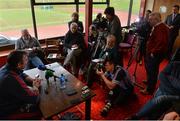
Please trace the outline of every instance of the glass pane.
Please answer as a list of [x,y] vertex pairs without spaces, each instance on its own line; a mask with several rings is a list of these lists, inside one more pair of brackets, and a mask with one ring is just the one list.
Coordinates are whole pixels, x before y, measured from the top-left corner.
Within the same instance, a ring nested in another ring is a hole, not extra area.
[[131,23],[133,23],[139,18],[140,4],[141,1],[139,0],[133,0],[132,14],[131,17]]
[[127,26],[128,15],[129,7],[130,0],[110,0],[110,6],[114,7],[115,9],[115,14],[119,17],[121,22],[121,26]]
[[19,38],[21,36],[21,32],[20,31],[25,28],[29,29],[29,30],[33,37],[34,36],[34,32],[32,28],[32,16],[30,6],[30,1],[28,0],[0,0],[0,34],[5,35],[3,36],[9,37],[10,40],[13,40]]
[[50,38],[60,36],[64,36],[68,30],[68,23],[71,19],[71,15],[75,10],[75,5],[55,5],[57,6],[53,6],[44,8],[44,6],[41,6],[35,7],[36,19],[38,33],[38,37],[39,39]]

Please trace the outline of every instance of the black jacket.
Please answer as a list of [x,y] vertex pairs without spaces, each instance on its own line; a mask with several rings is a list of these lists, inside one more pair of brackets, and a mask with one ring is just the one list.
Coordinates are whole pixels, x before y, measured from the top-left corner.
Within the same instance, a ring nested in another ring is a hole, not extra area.
[[171,15],[168,15],[165,21],[166,24],[170,26],[174,26],[174,27],[170,32],[170,34],[173,34],[174,36],[178,36],[180,27],[180,14],[177,14],[173,21],[172,20],[172,15],[174,14],[169,14]]

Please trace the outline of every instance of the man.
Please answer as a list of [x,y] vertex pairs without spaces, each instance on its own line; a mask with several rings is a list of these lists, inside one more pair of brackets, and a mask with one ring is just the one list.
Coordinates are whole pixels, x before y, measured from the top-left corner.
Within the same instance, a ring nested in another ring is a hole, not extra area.
[[139,60],[141,64],[142,63],[142,59],[143,55],[145,58],[146,50],[146,43],[148,38],[151,31],[151,27],[149,23],[149,16],[151,13],[151,11],[149,10],[147,10],[145,15],[139,22],[138,24],[137,22],[137,31],[139,38],[140,43],[141,41],[140,46],[140,56]]
[[[150,120],[155,120],[157,119],[171,107],[173,106],[173,103],[178,103],[180,100],[180,62],[180,57],[179,59],[177,54],[177,57],[173,60],[172,60],[160,74],[159,77],[160,81],[160,85],[155,94],[155,96],[142,107],[139,112],[132,116],[130,119],[137,119],[146,118]],[[180,52],[180,51],[177,53],[178,55]]]
[[143,94],[153,94],[154,91],[156,86],[158,73],[159,71],[159,66],[162,61],[164,58],[167,52],[167,48],[168,40],[169,30],[167,26],[163,23],[161,21],[161,17],[160,13],[154,12],[155,13],[151,13],[149,17],[149,21],[152,28],[149,38],[147,42],[146,56],[145,59],[145,66],[147,77],[147,89],[146,87],[143,91],[142,89],[141,92]]
[[[116,39],[114,35],[108,35],[107,38],[107,42],[105,48],[103,48],[99,55],[99,57],[95,59],[93,59],[88,68],[87,77],[87,82],[89,87],[91,87],[92,86],[95,79],[95,70],[94,70],[97,64],[98,63],[102,63],[102,61],[106,59],[107,58],[111,58],[117,66],[118,64],[119,66],[120,61],[119,54],[117,50],[115,48]],[[99,60],[100,62],[95,62],[95,60]]]
[[39,41],[35,38],[30,35],[27,29],[25,29],[21,31],[22,36],[21,37],[21,38],[17,40],[16,47],[17,50],[24,50],[29,53],[29,57],[28,62],[25,68],[26,71],[27,69],[31,68],[31,64],[34,67],[38,67],[40,65],[44,65],[42,61],[38,56],[39,51],[40,52],[42,53],[41,51],[41,47]]
[[96,73],[99,75],[102,80],[106,85],[110,91],[109,90],[108,98],[106,102],[106,104],[101,112],[102,117],[103,116],[106,116],[108,112],[112,105],[118,104],[124,102],[122,101],[126,101],[126,98],[132,94],[133,90],[133,84],[130,79],[130,76],[126,70],[119,66],[116,66],[114,62],[109,58],[107,58],[104,63],[105,68],[106,72],[104,73],[102,69],[97,69]]
[[[9,55],[7,59],[7,63],[0,69],[0,117],[3,119],[7,119],[4,117],[7,117],[12,114],[21,113],[28,113],[34,112],[32,111],[38,112],[38,111],[34,109],[37,109],[37,105],[39,100],[39,94],[40,80],[38,79],[33,79],[27,75],[22,71],[26,65],[28,60],[28,56],[26,52],[24,51],[16,50],[18,51],[12,51]],[[30,87],[27,86],[29,85]]]
[[168,44],[168,57],[170,60],[172,52],[174,43],[179,33],[180,25],[180,20],[179,7],[180,9],[179,5],[174,5],[172,9],[173,13],[167,16],[166,20],[165,21],[165,22],[168,26],[170,30]]
[[111,34],[115,36],[116,38],[116,46],[118,49],[119,45],[120,41],[121,43],[122,36],[121,29],[122,31],[121,24],[121,23],[117,15],[115,15],[115,12],[113,7],[107,7],[104,12],[104,15],[105,13],[107,20],[108,18],[108,30],[109,34]]
[[79,14],[77,12],[73,12],[75,13],[72,13],[72,19],[69,23],[68,21],[68,28],[70,29],[71,24],[74,22],[78,25],[78,31],[82,33],[83,33],[84,29],[83,24],[80,20],[79,22]]
[[65,36],[64,43],[65,51],[66,49],[68,54],[65,60],[63,65],[66,66],[70,63],[72,64],[72,69],[73,69],[72,71],[73,75],[78,76],[78,69],[77,65],[78,59],[82,53],[83,51],[84,48],[85,50],[85,46],[84,39],[82,33],[81,34],[78,30],[78,26],[75,22],[71,23],[70,28],[70,29]]

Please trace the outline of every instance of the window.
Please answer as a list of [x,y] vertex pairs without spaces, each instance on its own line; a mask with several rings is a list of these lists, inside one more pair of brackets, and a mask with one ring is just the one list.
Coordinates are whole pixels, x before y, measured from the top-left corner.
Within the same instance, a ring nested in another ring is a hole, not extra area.
[[115,13],[119,18],[121,22],[121,26],[127,26],[128,15],[129,11],[129,6],[130,0],[110,0],[110,6],[114,7],[115,11]]
[[35,11],[37,27],[38,37],[39,39],[50,38],[54,37],[63,36],[67,33],[68,29],[68,23],[71,19],[71,15],[75,10],[75,5],[57,5],[49,7],[39,6],[35,7]]
[[[4,37],[10,38],[9,44],[13,44],[10,41],[15,39],[11,39],[12,37],[17,39],[18,38],[21,36],[21,32],[20,31],[25,28],[29,29],[31,34],[34,35],[34,32],[32,26],[32,18],[30,6],[30,0],[0,0],[0,34],[6,36]],[[8,44],[7,42],[6,44]],[[2,46],[2,43],[1,44]]]
[[133,0],[132,14],[131,17],[131,23],[133,23],[139,18],[140,4],[141,1],[139,0]]

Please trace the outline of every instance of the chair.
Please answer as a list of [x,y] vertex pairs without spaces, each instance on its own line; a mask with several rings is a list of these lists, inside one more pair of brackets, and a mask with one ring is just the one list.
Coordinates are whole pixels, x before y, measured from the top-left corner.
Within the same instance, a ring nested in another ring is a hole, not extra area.
[[46,59],[49,63],[53,62],[57,62],[55,61],[60,62],[65,58],[62,56],[63,52],[63,45],[61,40],[54,39],[50,40],[46,39],[48,40],[45,40],[45,53]]
[[127,38],[125,38],[125,41],[119,44],[119,48],[120,52],[128,52],[130,49],[131,53],[132,56],[132,49],[134,44],[136,40],[136,35],[131,33],[130,32],[127,36]]

